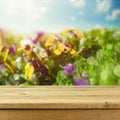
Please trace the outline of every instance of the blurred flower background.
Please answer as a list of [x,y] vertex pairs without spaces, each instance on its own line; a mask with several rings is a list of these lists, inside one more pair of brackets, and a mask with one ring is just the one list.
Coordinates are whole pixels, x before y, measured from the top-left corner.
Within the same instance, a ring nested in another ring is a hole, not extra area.
[[18,85],[22,86],[37,85],[74,85],[78,86],[101,85],[120,85],[120,0],[43,0],[23,0],[25,1],[17,0],[0,0],[0,85]]

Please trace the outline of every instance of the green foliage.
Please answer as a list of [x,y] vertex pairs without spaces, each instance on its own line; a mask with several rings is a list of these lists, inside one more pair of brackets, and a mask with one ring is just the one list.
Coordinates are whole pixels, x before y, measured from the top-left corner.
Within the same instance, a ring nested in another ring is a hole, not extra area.
[[73,84],[71,79],[70,78],[66,78],[68,77],[62,72],[64,71],[59,71],[57,74],[56,81],[56,85],[65,85],[63,86],[72,85]]
[[[87,32],[81,32],[80,30],[76,29],[63,31],[63,32],[57,35],[55,34],[45,34],[38,39],[39,34],[36,34],[37,37],[31,38],[28,35],[27,39],[29,39],[27,45],[22,45],[21,42],[25,42],[26,38],[19,36],[14,35],[3,31],[1,32],[2,36],[0,36],[0,85],[19,85],[23,86],[36,85],[74,85],[76,80],[80,78],[90,83],[90,85],[120,85],[120,29],[112,29],[103,28],[99,29],[93,29]],[[71,72],[70,68],[69,68],[68,64],[75,65],[75,69],[74,74],[66,74],[65,69]],[[88,79],[84,78],[83,73],[88,74]],[[35,43],[32,43],[31,40],[39,40]],[[15,44],[17,41],[17,45]]]

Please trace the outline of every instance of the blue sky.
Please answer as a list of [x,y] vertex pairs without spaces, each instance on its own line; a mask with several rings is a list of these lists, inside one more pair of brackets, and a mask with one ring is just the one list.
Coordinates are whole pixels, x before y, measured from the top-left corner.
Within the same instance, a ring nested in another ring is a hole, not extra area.
[[11,30],[17,32],[23,33],[34,32],[41,30],[48,32],[59,32],[65,29],[72,28],[79,28],[84,30],[88,30],[94,27],[102,27],[102,26],[110,28],[115,27],[120,27],[120,0],[22,0],[24,1],[18,0],[7,0],[0,0],[0,27],[4,29]]

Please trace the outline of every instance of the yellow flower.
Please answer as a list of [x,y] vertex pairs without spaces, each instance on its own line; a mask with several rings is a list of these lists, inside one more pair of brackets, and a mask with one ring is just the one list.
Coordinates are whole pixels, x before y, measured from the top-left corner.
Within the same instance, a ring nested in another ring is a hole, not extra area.
[[19,46],[21,47],[17,48],[17,52],[20,52],[24,50],[24,47],[23,46]]
[[1,41],[0,44],[0,53],[1,55],[2,46]]
[[82,34],[79,34],[79,38],[85,38],[84,34],[80,33]]
[[67,36],[68,30],[66,30],[62,32],[61,31],[61,35],[65,37]]
[[62,51],[65,51],[63,50],[67,47],[62,43],[59,43],[58,48],[59,49]]
[[29,64],[31,63],[27,63],[25,67],[25,77],[29,79],[33,78],[32,77],[32,75],[34,71],[34,67]]
[[5,63],[6,67],[8,68],[10,72],[14,73],[14,70],[13,69],[9,64]]
[[0,51],[2,48],[2,43],[0,41]]
[[13,67],[15,68],[16,66],[16,62],[12,60],[10,62]]
[[85,38],[84,34],[83,33],[82,34],[80,30],[76,30],[75,33],[78,39],[79,38],[80,39]]
[[8,56],[9,50],[10,49],[6,49],[4,57],[4,62],[6,62]]
[[75,54],[77,52],[73,49],[72,48],[69,52],[71,53],[69,54]]
[[65,50],[71,54],[74,54],[76,51],[70,47],[65,46],[63,43],[59,43],[58,48],[53,52],[57,55],[59,55]]
[[68,52],[71,54],[75,54],[77,52],[75,50],[70,47],[65,46],[67,47],[65,48],[67,51]]
[[60,55],[62,53],[61,50],[57,49],[53,52],[57,55]]
[[60,43],[59,42],[58,48],[53,52],[57,55],[59,55],[65,50],[66,46],[64,44]]
[[55,36],[53,34],[52,37],[51,35],[47,41],[46,40],[45,47],[49,47],[53,45],[51,44],[53,44],[55,40]]

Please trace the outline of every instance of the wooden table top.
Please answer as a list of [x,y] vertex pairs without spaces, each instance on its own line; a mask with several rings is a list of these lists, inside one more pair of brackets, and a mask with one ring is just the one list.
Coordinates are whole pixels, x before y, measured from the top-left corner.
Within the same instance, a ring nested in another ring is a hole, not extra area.
[[36,86],[26,87],[6,86],[0,86],[0,109],[120,109],[120,88],[119,86],[107,87],[85,87],[67,86]]

